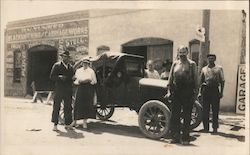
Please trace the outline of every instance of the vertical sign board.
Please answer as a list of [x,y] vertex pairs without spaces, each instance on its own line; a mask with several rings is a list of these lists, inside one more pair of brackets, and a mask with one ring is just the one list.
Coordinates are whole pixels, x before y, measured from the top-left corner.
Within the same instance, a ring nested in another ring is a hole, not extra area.
[[245,114],[245,105],[246,91],[245,93],[246,85],[246,77],[245,64],[240,64],[238,68],[238,74],[237,91],[237,96],[236,109],[236,113],[241,114]]

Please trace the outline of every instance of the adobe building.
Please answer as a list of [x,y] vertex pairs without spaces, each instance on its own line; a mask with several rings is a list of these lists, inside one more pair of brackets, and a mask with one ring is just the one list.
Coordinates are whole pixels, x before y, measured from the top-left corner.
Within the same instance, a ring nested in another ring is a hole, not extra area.
[[[39,78],[46,79],[41,82],[42,89],[51,89],[49,82],[48,76],[53,63],[57,61],[61,50],[66,47],[73,48],[71,55],[73,56],[73,62],[86,55],[93,56],[106,51],[123,52],[142,55],[148,60],[151,59],[158,62],[158,68],[163,61],[168,59],[173,62],[176,58],[178,45],[188,45],[190,49],[190,57],[197,62],[199,53],[200,41],[196,39],[196,32],[197,26],[202,24],[202,10],[120,10],[96,10],[80,11],[50,16],[36,18],[16,21],[8,23],[5,34],[5,96],[24,96],[27,92],[29,85],[34,78]],[[244,42],[245,34],[244,16],[241,10],[211,10],[209,30],[210,51],[217,55],[217,63],[223,66],[226,81],[225,86],[224,97],[221,102],[221,108],[226,111],[235,111],[236,107],[238,68],[240,64],[245,64],[245,47]]]

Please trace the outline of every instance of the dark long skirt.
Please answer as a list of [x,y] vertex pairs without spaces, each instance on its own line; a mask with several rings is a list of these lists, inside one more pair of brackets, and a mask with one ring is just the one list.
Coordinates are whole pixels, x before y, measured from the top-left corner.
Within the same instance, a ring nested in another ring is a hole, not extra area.
[[83,84],[79,85],[76,91],[76,99],[74,109],[74,120],[77,120],[91,118],[96,118],[96,112],[93,104],[94,94],[95,91],[94,86],[89,83],[85,84]]

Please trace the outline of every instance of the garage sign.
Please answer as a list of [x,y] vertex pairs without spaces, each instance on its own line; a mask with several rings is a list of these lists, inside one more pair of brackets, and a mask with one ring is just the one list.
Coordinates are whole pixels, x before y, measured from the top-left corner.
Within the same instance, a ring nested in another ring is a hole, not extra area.
[[238,70],[238,74],[237,91],[237,96],[236,109],[236,113],[241,114],[245,114],[245,108],[246,92],[246,77],[245,64],[241,64],[240,66],[239,64]]

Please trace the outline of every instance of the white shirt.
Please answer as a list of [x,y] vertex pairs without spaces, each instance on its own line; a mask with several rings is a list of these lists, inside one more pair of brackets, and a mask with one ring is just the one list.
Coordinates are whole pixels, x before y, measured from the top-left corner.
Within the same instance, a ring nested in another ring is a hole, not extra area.
[[211,82],[218,84],[220,84],[225,81],[223,70],[223,68],[221,66],[217,65],[216,65],[213,67],[212,68],[208,67],[208,65],[204,67],[203,67],[201,71],[201,78],[202,82],[206,82],[207,84]]
[[146,71],[145,69],[146,75],[147,78],[160,79],[160,75],[159,74],[156,70],[150,71],[147,69]]
[[74,82],[75,85],[79,85],[80,84],[79,81],[84,80],[82,81],[87,80],[91,80],[90,84],[91,83],[93,85],[97,83],[96,75],[94,71],[94,70],[89,67],[86,69],[85,70],[82,66],[81,68],[77,69],[75,73],[75,76],[76,80]]

